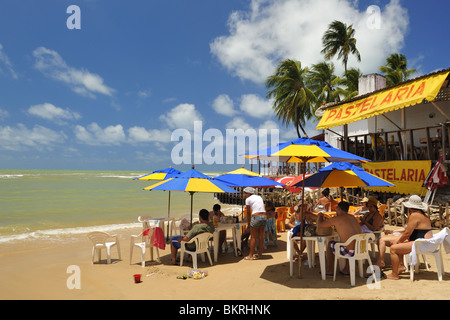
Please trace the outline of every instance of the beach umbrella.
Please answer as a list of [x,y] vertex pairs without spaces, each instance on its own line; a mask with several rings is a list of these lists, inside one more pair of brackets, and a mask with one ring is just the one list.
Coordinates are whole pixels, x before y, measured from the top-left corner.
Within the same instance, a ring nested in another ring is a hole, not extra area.
[[[153,171],[152,173],[141,176],[133,179],[134,180],[167,180],[167,179],[175,177],[182,173],[182,172],[171,167],[165,169]],[[168,203],[168,217],[170,217],[171,192],[169,190]]]
[[[285,185],[285,189],[292,193],[301,193],[302,189],[301,186],[295,186],[295,185],[303,180],[303,175],[299,175],[301,176],[287,176],[275,179],[275,181],[286,184]],[[305,174],[306,178],[312,175],[312,174],[307,173],[309,174]]]
[[[304,182],[306,174],[306,163],[339,162],[366,162],[370,160],[355,155],[351,153],[343,151],[333,147],[324,141],[319,141],[304,137],[287,142],[278,144],[277,146],[244,154],[244,156],[250,159],[258,158],[258,159],[275,161],[290,162],[298,162],[302,164],[303,179],[302,182],[302,204],[304,201]],[[300,232],[301,242],[303,239],[303,231],[305,220],[303,213],[303,206],[300,206],[302,211],[302,227]],[[299,267],[299,276],[302,277],[302,263],[300,260]]]
[[189,192],[191,197],[191,206],[190,210],[191,224],[192,225],[193,197],[194,193],[198,192],[217,193],[236,193],[238,192],[223,183],[212,178],[192,168],[192,169],[167,180],[162,181],[148,187],[144,188],[144,190],[155,190],[172,191]]
[[[242,168],[220,175],[213,179],[219,181],[231,187],[264,187],[283,186],[285,185],[269,178],[264,177],[258,174],[248,170],[243,167]],[[244,201],[243,198],[243,191],[241,191],[241,196],[242,212],[243,210]]]
[[357,156],[353,154],[333,147],[324,141],[319,141],[303,137],[288,142],[280,143],[276,146],[247,153],[241,155],[251,160],[256,159],[283,162],[287,162],[291,163],[296,162],[304,163],[339,162],[366,162],[370,160]]
[[[342,187],[346,188],[369,187],[386,187],[395,186],[395,185],[387,181],[369,173],[363,169],[347,162],[335,162],[328,166],[319,170],[319,171],[304,180],[304,185],[307,187],[319,187],[323,188]],[[298,186],[303,185],[303,182],[298,182],[293,186]]]
[[171,167],[165,169],[153,171],[154,172],[132,179],[135,180],[166,180],[170,178],[174,177],[182,173],[182,172]]

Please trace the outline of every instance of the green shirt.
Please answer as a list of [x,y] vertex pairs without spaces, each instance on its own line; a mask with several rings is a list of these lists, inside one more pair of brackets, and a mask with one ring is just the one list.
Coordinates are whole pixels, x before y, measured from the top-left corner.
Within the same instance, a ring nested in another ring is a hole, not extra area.
[[[212,222],[207,223],[209,224],[200,223],[193,226],[186,236],[187,238],[192,239],[199,234],[207,232],[209,233],[213,233],[215,229]],[[194,251],[196,248],[195,243],[189,243],[191,244],[186,244],[186,248],[191,251]]]

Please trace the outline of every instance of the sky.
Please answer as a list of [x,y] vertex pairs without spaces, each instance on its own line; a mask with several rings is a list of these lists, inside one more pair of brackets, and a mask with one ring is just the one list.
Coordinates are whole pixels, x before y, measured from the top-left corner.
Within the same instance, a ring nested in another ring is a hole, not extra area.
[[[273,114],[272,101],[266,98],[265,79],[273,73],[280,60],[289,59],[300,60],[303,68],[323,61],[321,37],[334,19],[354,26],[361,63],[351,56],[347,65],[359,68],[364,74],[375,73],[389,55],[398,52],[406,55],[409,67],[418,69],[415,77],[450,67],[446,58],[450,49],[447,22],[450,5],[449,1],[386,0],[146,0],[2,0],[0,4],[0,169],[129,170],[151,171],[172,166],[185,171],[193,165],[204,172],[233,170],[243,165],[242,150],[254,150],[297,138],[293,125],[285,127]],[[311,136],[321,133],[315,130],[317,122],[307,123],[307,133]],[[342,62],[334,59],[336,74],[341,75],[343,70]],[[243,133],[248,135],[247,143],[233,137]]]

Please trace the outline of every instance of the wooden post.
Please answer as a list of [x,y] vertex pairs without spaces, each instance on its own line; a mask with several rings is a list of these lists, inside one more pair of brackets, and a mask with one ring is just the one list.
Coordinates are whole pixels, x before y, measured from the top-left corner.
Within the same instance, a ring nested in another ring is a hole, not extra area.
[[449,227],[449,216],[450,212],[449,207],[449,203],[446,203],[446,208],[445,210],[446,216],[445,220],[446,218],[446,227]]

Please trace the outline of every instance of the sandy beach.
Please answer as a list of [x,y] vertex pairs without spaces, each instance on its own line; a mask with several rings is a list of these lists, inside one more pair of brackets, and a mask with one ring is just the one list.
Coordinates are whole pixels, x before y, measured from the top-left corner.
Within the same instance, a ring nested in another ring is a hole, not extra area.
[[[436,265],[433,257],[427,259],[431,266],[431,271],[422,270],[414,282],[410,282],[408,273],[403,273],[399,281],[383,280],[379,289],[369,289],[366,283],[368,279],[356,277],[356,287],[351,287],[349,278],[338,275],[334,283],[331,277],[321,281],[318,265],[313,268],[303,267],[303,275],[301,279],[297,277],[298,263],[294,265],[294,277],[289,277],[289,262],[286,258],[286,233],[278,233],[278,247],[270,246],[264,253],[263,260],[247,261],[231,252],[219,255],[218,262],[212,266],[199,260],[199,268],[208,270],[208,276],[199,280],[190,279],[184,280],[177,279],[178,275],[185,273],[192,267],[192,262],[183,267],[170,265],[170,248],[161,251],[161,263],[148,261],[146,267],[141,267],[136,250],[130,266],[129,261],[130,234],[139,234],[140,229],[120,231],[122,260],[118,260],[117,251],[113,249],[112,264],[106,264],[106,255],[102,264],[91,263],[91,244],[85,235],[57,240],[24,241],[14,244],[5,244],[0,247],[0,273],[1,299],[52,299],[75,300],[107,299],[192,300],[202,299],[239,300],[366,299],[450,299],[449,273],[444,274],[442,283],[437,280]],[[71,265],[79,266],[81,289],[68,289],[67,280],[73,274],[66,272]],[[142,273],[142,282],[136,285],[132,277],[137,273]],[[444,255],[445,270],[450,270],[450,260],[448,255]],[[248,249],[244,249],[244,256]]]

